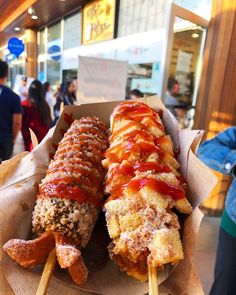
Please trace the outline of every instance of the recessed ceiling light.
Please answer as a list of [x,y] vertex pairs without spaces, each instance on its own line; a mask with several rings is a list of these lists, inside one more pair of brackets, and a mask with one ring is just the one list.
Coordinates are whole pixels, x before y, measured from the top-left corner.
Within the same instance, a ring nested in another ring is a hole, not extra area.
[[34,12],[34,9],[31,7],[28,8],[28,12],[30,15],[34,14],[35,10]]
[[197,33],[193,33],[192,36],[192,38],[198,38],[199,36],[199,34]]
[[14,30],[16,31],[20,31],[20,27],[15,27]]
[[66,2],[66,0],[58,0],[61,2]]
[[33,20],[37,20],[38,18],[38,16],[36,15],[32,15],[31,17]]

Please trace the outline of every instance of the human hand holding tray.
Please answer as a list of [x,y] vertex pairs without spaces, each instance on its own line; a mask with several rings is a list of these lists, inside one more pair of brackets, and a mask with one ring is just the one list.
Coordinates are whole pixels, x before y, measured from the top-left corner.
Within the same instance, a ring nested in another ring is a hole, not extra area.
[[[61,133],[69,128],[69,118],[77,119],[83,116],[98,116],[104,123],[109,124],[110,115],[113,109],[119,102],[106,103],[76,106],[65,108],[64,112],[51,139],[50,136],[42,143],[29,155],[25,157],[18,163],[13,165],[12,170],[10,169],[11,163],[8,163],[8,175],[2,183],[1,188],[0,207],[1,212],[0,220],[3,225],[1,235],[1,242],[4,242],[11,238],[26,238],[30,231],[32,208],[35,200],[36,188],[32,184],[41,180],[44,176],[42,170],[47,168],[47,155],[53,150],[50,150],[50,143],[57,144],[62,137]],[[208,194],[215,183],[215,179],[206,167],[200,162],[196,158],[189,150],[192,142],[199,132],[197,131],[179,131],[177,123],[165,109],[162,104],[155,96],[144,100],[150,106],[156,108],[161,108],[165,111],[163,116],[165,128],[172,138],[176,147],[180,146],[180,160],[182,172],[187,179],[194,211],[186,220],[183,227],[184,260],[180,262],[163,286],[170,294],[181,294],[181,292],[189,290],[189,287],[194,286],[189,294],[200,294],[201,286],[195,274],[193,262],[193,251],[197,233],[201,218],[197,207]],[[116,266],[104,256],[106,246],[102,245],[100,249],[94,247],[95,244],[91,243],[89,251],[85,256],[89,257],[89,264],[93,262],[93,258],[96,258],[95,264],[89,266],[90,270],[88,281],[85,285],[76,288],[103,294],[144,294],[148,289],[148,284],[139,283],[118,270]],[[34,294],[37,287],[40,275],[21,268],[5,257],[3,258],[4,270],[8,280],[16,294]],[[59,289],[63,286],[67,292],[73,292],[70,278],[63,272],[54,271],[54,276],[69,283],[65,285],[53,279],[50,290],[51,294],[56,294]],[[23,211],[21,206],[22,202],[30,205],[27,210]],[[13,206],[6,217],[6,209],[9,204]],[[21,186],[17,186],[16,180],[17,176],[21,181]],[[30,169],[25,170],[24,164],[29,163]],[[16,220],[15,227],[13,222],[9,223],[13,216]],[[22,172],[28,173],[27,177],[20,176]],[[164,278],[168,277],[169,271],[164,272]],[[94,232],[96,240],[96,234],[100,231],[96,229]],[[28,288],[29,278],[32,288]],[[24,217],[25,223],[19,223]],[[105,241],[104,237],[100,241]],[[161,274],[157,275],[161,278]],[[184,280],[185,284],[181,284]]]

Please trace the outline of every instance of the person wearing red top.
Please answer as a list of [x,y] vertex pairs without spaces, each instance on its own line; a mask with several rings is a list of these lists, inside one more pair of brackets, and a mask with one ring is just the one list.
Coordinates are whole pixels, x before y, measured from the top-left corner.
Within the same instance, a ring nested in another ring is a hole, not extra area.
[[51,119],[49,106],[45,100],[44,94],[44,90],[43,86],[40,81],[34,80],[31,84],[28,91],[28,98],[22,102],[23,115],[22,120],[22,135],[24,140],[25,150],[30,152],[33,148],[29,128],[34,132],[40,143],[47,133],[51,125]]

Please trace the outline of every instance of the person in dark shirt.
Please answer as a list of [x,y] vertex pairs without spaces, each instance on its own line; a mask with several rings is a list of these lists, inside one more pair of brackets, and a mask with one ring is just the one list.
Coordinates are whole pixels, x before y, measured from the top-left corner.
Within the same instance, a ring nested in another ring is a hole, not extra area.
[[25,151],[31,151],[33,148],[29,128],[34,132],[40,143],[47,133],[51,125],[51,120],[50,109],[45,99],[43,86],[41,82],[35,79],[31,84],[29,88],[28,94],[28,98],[22,102],[23,112],[22,129],[21,129],[25,147]]
[[21,105],[19,96],[7,87],[5,85],[7,80],[8,72],[8,66],[6,62],[0,60],[0,162],[8,159],[11,157],[14,143],[19,132],[21,128],[22,117],[21,112]]

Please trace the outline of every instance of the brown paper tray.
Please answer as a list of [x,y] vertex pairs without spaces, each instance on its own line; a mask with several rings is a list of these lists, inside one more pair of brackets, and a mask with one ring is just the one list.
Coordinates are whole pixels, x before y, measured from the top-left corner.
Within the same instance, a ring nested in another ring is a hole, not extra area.
[[[0,175],[0,245],[11,238],[26,238],[29,234],[31,226],[31,216],[38,184],[45,174],[50,156],[54,153],[56,146],[69,126],[70,120],[86,116],[97,116],[109,126],[110,115],[118,102],[100,103],[65,107],[55,130],[51,130],[42,143],[33,150],[31,154],[16,158],[4,163],[4,171]],[[175,119],[166,109],[157,97],[141,99],[153,108],[161,108],[164,112],[163,119],[166,130],[171,136],[175,146],[180,149],[179,159],[181,166],[181,171],[188,181],[189,187],[189,196],[194,209],[193,213],[186,219],[182,228],[183,234],[183,244],[185,259],[178,264],[175,268],[170,265],[158,273],[159,283],[165,280],[160,289],[169,294],[202,295],[203,291],[194,267],[193,256],[198,230],[202,216],[197,206],[205,199],[217,181],[208,168],[199,161],[190,149],[192,144],[194,151],[203,136],[201,131],[180,130]],[[148,291],[148,284],[141,283],[121,272],[114,263],[109,260],[106,248],[108,241],[106,234],[106,228],[101,218],[94,231],[93,237],[83,255],[90,271],[87,283],[82,286],[78,286],[73,283],[67,273],[58,269],[54,272],[54,277],[48,294],[74,294],[75,290],[80,290],[78,294],[84,294],[84,290],[98,294],[115,295],[142,295]],[[40,277],[40,269],[32,271],[19,267],[4,254],[1,263],[6,277],[12,288],[17,295],[30,295],[35,293]]]

